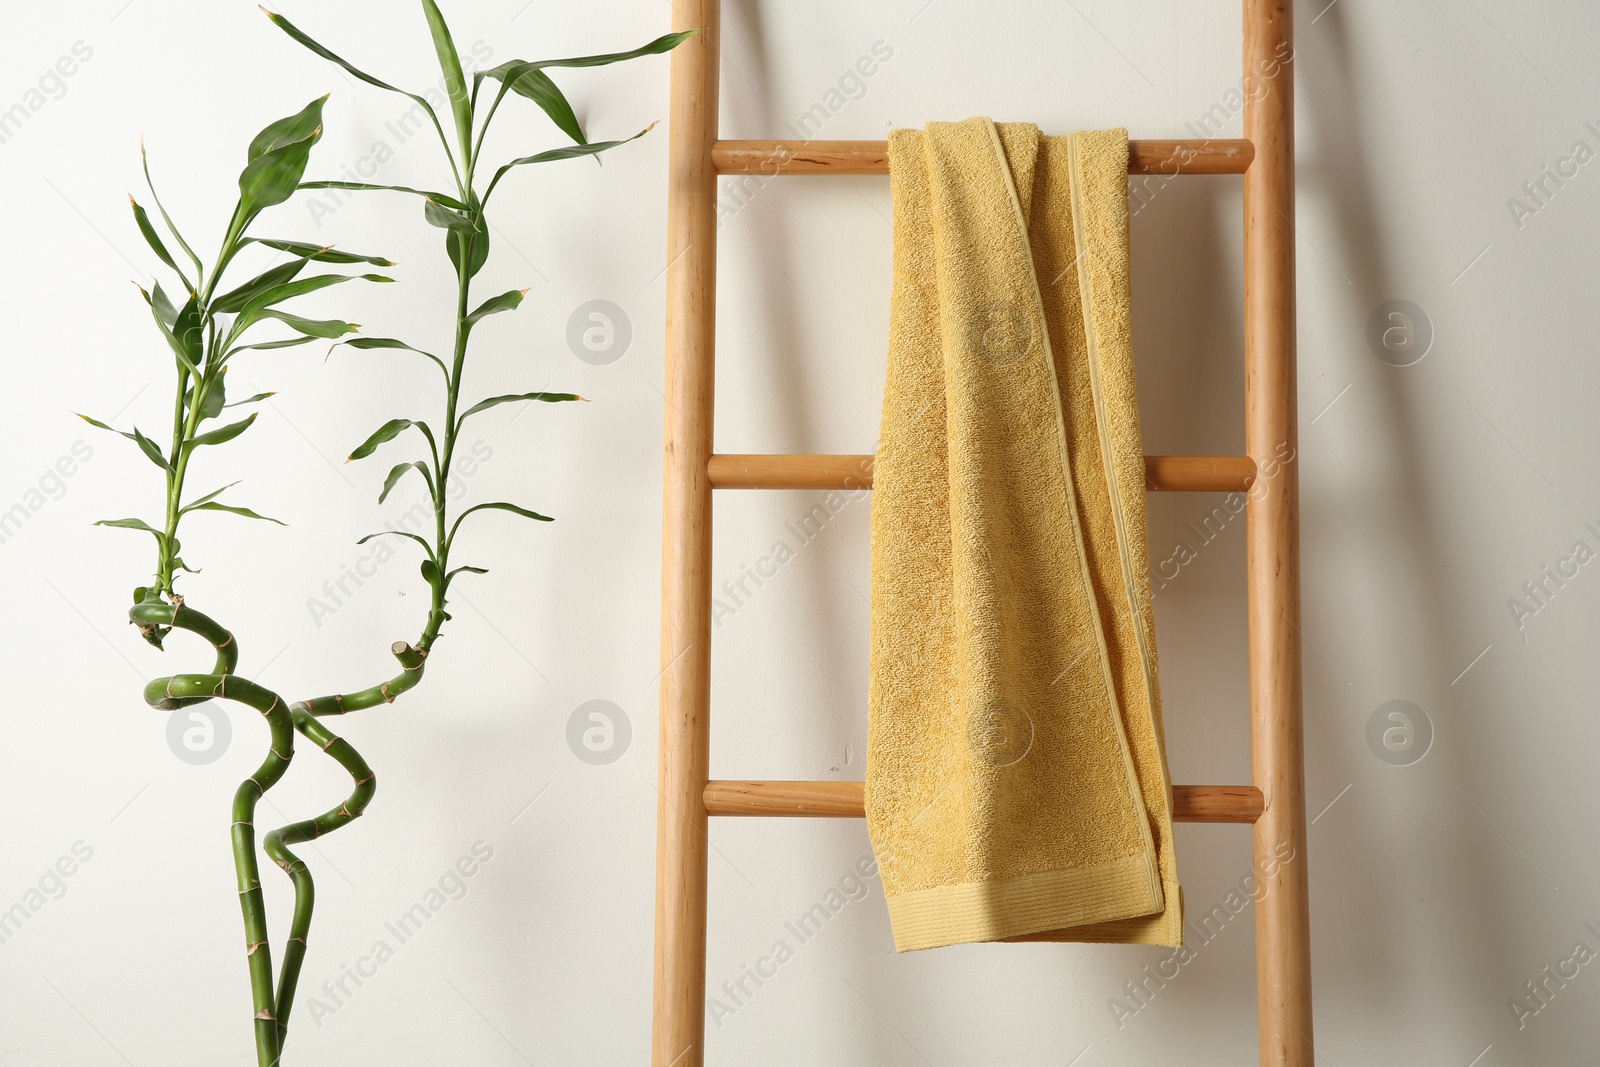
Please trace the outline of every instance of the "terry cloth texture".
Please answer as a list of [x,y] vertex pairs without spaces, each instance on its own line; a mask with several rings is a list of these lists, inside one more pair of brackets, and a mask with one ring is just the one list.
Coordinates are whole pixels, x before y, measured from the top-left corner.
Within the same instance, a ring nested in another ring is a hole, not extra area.
[[1127,220],[1127,135],[1123,129],[1042,138],[1036,126],[975,119],[893,132],[890,142],[895,254],[890,353],[872,508],[872,616],[866,812],[898,951],[1000,939],[1181,944],[1183,920],[1172,838],[1170,784],[1163,745],[1147,560],[1146,504],[1131,347]]

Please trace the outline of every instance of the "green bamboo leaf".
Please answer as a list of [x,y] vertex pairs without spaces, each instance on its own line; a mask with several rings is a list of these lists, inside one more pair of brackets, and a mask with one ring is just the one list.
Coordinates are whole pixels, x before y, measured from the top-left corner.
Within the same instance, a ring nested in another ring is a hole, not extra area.
[[424,433],[431,443],[433,439],[431,432],[422,422],[405,419],[392,419],[384,424],[349,455],[347,462],[358,460],[373,454],[379,446],[393,439],[406,429],[416,427]]
[[433,479],[427,466],[420,462],[407,462],[399,464],[392,468],[385,480],[378,502],[382,504],[393,489],[407,471],[414,469],[421,473],[428,485],[431,494],[433,490]]
[[156,204],[166,226],[188,258],[193,263],[196,273],[196,287],[204,273],[204,268],[200,260],[178,230],[163,205],[156,191],[150,174],[147,150],[141,137],[141,160],[144,175],[153,200]]
[[196,436],[188,442],[187,447],[191,449],[204,445],[218,445],[234,439],[244,432],[255,421],[259,413],[253,413],[242,420]]
[[447,194],[401,186],[385,185],[340,181],[313,181],[301,183],[299,188],[305,190],[333,189],[351,191],[396,191],[421,196],[435,201],[453,209],[462,211],[466,210],[465,204]]
[[147,457],[155,464],[168,473],[172,473],[172,467],[169,463],[156,444],[146,437],[135,427],[130,436]]
[[468,316],[464,321],[467,326],[472,326],[487,316],[502,312],[513,310],[519,306],[522,301],[527,289],[513,290],[487,300]]
[[157,233],[145,209],[130,195],[129,199],[139,230],[160,260],[177,273],[186,290],[194,287],[182,270],[179,268]]
[[260,211],[288,200],[298,188],[308,164],[311,148],[320,139],[322,132],[321,112],[327,97],[314,101],[299,113],[271,124],[252,142],[249,161],[239,178],[240,208],[246,220],[253,219]]
[[159,542],[165,543],[165,535],[160,531],[150,526],[142,520],[135,518],[125,518],[112,520],[99,520],[92,525],[136,530],[150,533],[156,537]]
[[131,435],[123,431],[116,430],[115,428],[101,421],[80,413],[74,413],[81,419],[93,426],[112,432],[120,434],[131,439]]
[[[262,392],[241,400],[229,403],[223,406],[226,408],[241,406],[262,401],[277,394],[274,392]],[[302,341],[311,340],[311,338],[301,338],[296,341]]]
[[360,349],[403,349],[427,356],[437,361],[438,357],[393,338],[371,337],[362,337],[340,342],[344,346]]
[[311,243],[274,239],[246,238],[243,243],[256,243],[272,249],[289,253],[305,259],[332,264],[347,264],[364,263],[384,267],[395,266],[394,262],[382,257],[362,255],[340,251],[330,246],[319,246]]
[[259,295],[294,279],[304,268],[309,260],[305,258],[298,258],[287,263],[271,268],[212,301],[212,311],[216,314],[230,314],[242,311]]
[[198,366],[204,360],[205,316],[198,293],[193,293],[178,312],[172,325],[172,335],[180,347],[179,357],[192,372],[199,376]]
[[373,337],[362,337],[338,343],[353,348],[366,350],[375,349],[397,349],[409,351],[424,356],[436,364],[449,382],[449,370],[441,359],[432,353],[416,348],[396,339]]
[[503,177],[515,167],[599,154],[642,137],[655,127],[653,123],[635,135],[624,139],[575,145],[559,148],[512,160],[497,170],[482,198],[485,203]]
[[248,165],[239,178],[242,208],[247,219],[252,219],[264,209],[287,201],[299,187],[299,183],[309,163],[310,143],[302,142],[284,147],[261,157]]
[[120,435],[135,443],[147,457],[163,469],[170,472],[171,468],[166,458],[155,444],[135,427],[132,432],[122,431],[89,416],[78,413],[78,417],[94,426]]
[[246,507],[228,505],[213,501],[195,504],[183,510],[188,511],[217,511],[230,513],[257,520],[266,521],[282,525],[288,525],[277,519],[261,515]]
[[398,530],[383,530],[362,537],[356,542],[359,546],[374,538],[389,535],[400,536],[411,540],[422,546],[429,558],[433,558],[432,548],[427,541],[418,535]]
[[[192,297],[190,302],[185,305],[184,312],[179,313],[172,326],[162,321],[160,308],[152,300],[152,314],[159,328],[175,355],[180,365],[197,378],[200,377],[199,363],[200,353],[197,344],[192,351],[189,346],[179,340],[179,335],[175,330],[179,328],[179,321],[196,303]],[[183,335],[187,337],[195,337],[194,332],[185,325]]]
[[272,22],[298,43],[322,58],[338,65],[358,79],[376,87],[417,99],[414,95],[362,71],[327,49],[305,34],[286,18],[263,7],[262,10]]
[[477,228],[472,220],[458,211],[447,207],[430,197],[424,204],[425,221],[436,227],[454,231],[464,230],[470,232]]
[[269,153],[285,146],[315,139],[320,136],[322,125],[322,110],[329,96],[324,95],[297,114],[275,121],[260,131],[252,141],[248,150],[248,160],[253,161]]
[[587,144],[587,138],[568,100],[552,79],[541,70],[532,69],[510,83],[513,91],[535,102],[559,128],[578,144]]
[[163,322],[169,326],[175,324],[178,314],[177,308],[172,304],[169,297],[161,288],[160,283],[156,282],[151,293],[147,295],[147,300],[156,311]]
[[446,540],[447,547],[453,540],[456,532],[467,517],[475,512],[483,510],[504,510],[536,521],[549,522],[554,521],[552,518],[507,502],[491,502],[478,504],[468,508],[456,519]]
[[434,0],[422,0],[422,4],[445,81],[446,90],[450,100],[464,165],[469,162],[471,138],[473,127],[473,115],[461,62],[446,21]]
[[447,587],[451,580],[458,574],[464,572],[468,572],[476,574],[486,574],[490,571],[486,568],[465,565],[453,569],[445,575],[445,582]]
[[184,507],[180,508],[180,515],[215,499],[228,489],[241,483],[237,480],[203,496]]
[[202,420],[218,417],[226,405],[225,374],[218,372],[213,377],[209,384],[202,382],[203,392],[199,413]]
[[665,53],[699,32],[699,28],[663,35],[641,47],[630,51],[542,61],[513,60],[483,72],[481,76],[514,83],[529,71],[553,67],[572,68],[601,66],[629,60],[648,55]]
[[312,320],[275,309],[265,308],[253,308],[247,315],[241,317],[241,321],[247,319],[252,323],[263,318],[268,318],[280,321],[303,334],[322,339],[333,339],[358,331],[360,325],[336,320]]
[[459,271],[461,267],[461,256],[460,241],[457,237],[458,232],[462,234],[462,238],[470,242],[468,278],[475,277],[486,262],[490,247],[490,237],[488,229],[475,233],[466,233],[462,231],[452,231],[446,234],[446,250],[452,265]]
[[335,285],[356,280],[384,283],[394,282],[392,278],[375,274],[357,275],[319,275],[301,279],[272,288],[252,298],[245,310],[263,308]]
[[[320,339],[309,335],[300,335],[292,338],[253,344],[237,346],[229,350],[224,358],[228,358],[238,352],[250,350],[273,350],[298,346]],[[269,396],[275,394],[267,393],[260,396]]]
[[434,559],[430,557],[421,561],[420,567],[421,575],[431,588],[438,590],[441,586],[441,577],[439,569]]
[[474,405],[461,415],[457,423],[458,427],[470,416],[501,404],[522,401],[562,402],[569,401],[586,401],[578,394],[546,392],[529,392],[530,393],[500,395],[486,399]]

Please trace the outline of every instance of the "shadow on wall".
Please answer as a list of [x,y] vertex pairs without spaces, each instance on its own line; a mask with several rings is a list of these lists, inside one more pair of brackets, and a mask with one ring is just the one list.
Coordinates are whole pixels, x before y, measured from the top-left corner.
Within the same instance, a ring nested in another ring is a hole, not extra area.
[[[1347,783],[1353,783],[1347,809],[1311,833],[1313,950],[1319,973],[1338,973],[1344,982],[1316,987],[1318,1018],[1348,1018],[1403,1003],[1411,996],[1419,945],[1451,946],[1451,964],[1427,969],[1434,999],[1459,1006],[1484,1000],[1467,976],[1486,973],[1512,975],[1517,967],[1507,919],[1528,906],[1522,871],[1512,871],[1467,795],[1497,764],[1462,713],[1467,694],[1451,688],[1482,637],[1462,626],[1471,606],[1444,577],[1447,562],[1461,561],[1441,499],[1421,464],[1425,443],[1417,434],[1422,400],[1444,384],[1438,364],[1386,365],[1367,350],[1365,324],[1379,306],[1409,293],[1416,280],[1396,278],[1379,209],[1392,194],[1382,188],[1362,120],[1382,104],[1367,98],[1366,84],[1355,75],[1345,7],[1335,6],[1301,32],[1298,84],[1301,114],[1315,126],[1323,154],[1300,163],[1302,200],[1314,196],[1334,214],[1332,259],[1349,282],[1339,349],[1346,361],[1377,364],[1348,368],[1373,420],[1358,431],[1375,442],[1384,465],[1354,472],[1303,499],[1302,537],[1323,576],[1381,571],[1403,583],[1382,588],[1385,634],[1411,634],[1410,640],[1368,645],[1352,684],[1329,680],[1307,648],[1308,678],[1327,683],[1308,687],[1307,715],[1312,814]],[[1368,753],[1366,722],[1380,704],[1402,695],[1427,701],[1438,738],[1426,760],[1411,766],[1385,766]],[[1452,893],[1432,884],[1440,855],[1477,879]],[[1504,1027],[1497,1022],[1460,1038],[1467,1059]],[[1424,827],[1402,816],[1407,809],[1449,813]],[[1318,439],[1302,418],[1301,453],[1315,455]],[[1427,834],[1429,866],[1418,865],[1422,835]],[[1301,240],[1301,290],[1305,291],[1306,244]],[[1307,615],[1313,632],[1319,612],[1311,601]]]
[[[718,408],[760,411],[763,446],[780,451],[872,451],[872,436],[841,446],[830,430],[834,420],[808,387],[807,366],[815,366],[822,354],[805,346],[828,309],[803,305],[795,294],[807,291],[795,271],[800,258],[794,184],[815,181],[834,186],[844,178],[803,179],[741,174],[720,179],[718,231],[721,263],[743,262],[742,286],[751,296],[739,316],[759,326],[752,348],[719,352],[719,365],[756,360],[766,365],[758,372],[738,377],[762,384],[760,395],[733,394],[724,383],[734,375],[720,376]],[[832,753],[835,764],[848,759],[848,766],[799,765],[787,758],[781,776],[860,779],[863,775],[866,694],[860,629],[839,621],[864,617],[866,586],[855,589],[836,578],[838,560],[866,550],[865,540],[854,543],[870,506],[870,494],[845,493],[843,508],[818,521],[814,505],[837,508],[840,495],[817,491],[718,495],[718,522],[735,509],[774,509],[773,531],[799,558],[786,582],[796,609],[777,626],[785,642],[814,651],[798,680],[814,697],[798,702],[806,717],[801,731],[791,723],[762,736],[813,735],[803,751]],[[765,87],[772,83],[769,54],[782,43],[770,41],[760,2],[741,0],[724,6],[722,33],[723,135],[839,137],[822,128],[827,102],[801,118],[780,114]],[[866,840],[862,825],[840,826],[838,838],[858,850]],[[752,450],[730,432],[718,432],[714,445],[720,452]],[[808,547],[809,537],[836,541],[848,531],[849,543]],[[730,644],[740,636],[724,627],[718,639]],[[736,309],[724,303],[718,318],[727,323]],[[725,604],[743,611],[737,595],[724,597]],[[863,242],[880,240],[879,233],[863,232]],[[777,650],[759,649],[762,660]],[[888,249],[887,225],[880,238]]]

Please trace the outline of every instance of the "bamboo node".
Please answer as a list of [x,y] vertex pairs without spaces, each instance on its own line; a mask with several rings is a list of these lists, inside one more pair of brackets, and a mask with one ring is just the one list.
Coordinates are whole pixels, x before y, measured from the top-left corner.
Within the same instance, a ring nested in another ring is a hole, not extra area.
[[267,945],[267,941],[259,942],[247,942],[247,957],[251,956],[259,949]]
[[234,640],[234,636],[230,630],[222,642],[214,647],[220,650],[232,644]]
[[270,1021],[276,1023],[280,1022],[270,1010],[263,1009],[254,1016],[255,1020]]
[[379,685],[379,690],[386,703],[392,704],[396,698],[389,692],[388,682]]

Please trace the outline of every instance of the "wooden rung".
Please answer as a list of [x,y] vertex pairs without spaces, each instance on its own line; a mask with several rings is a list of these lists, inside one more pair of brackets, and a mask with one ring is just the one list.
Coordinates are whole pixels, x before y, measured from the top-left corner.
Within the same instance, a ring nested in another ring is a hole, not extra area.
[[[820,817],[864,817],[864,783],[859,781],[709,781],[703,795],[708,816]],[[1224,786],[1174,785],[1173,790],[1173,820],[1182,822],[1253,823],[1264,812],[1264,794],[1254,786]]]
[[[712,146],[711,157],[717,174],[797,175],[816,174],[860,175],[884,175],[888,173],[888,141],[846,141],[718,140]],[[1248,139],[1211,140],[1130,140],[1129,145],[1129,173],[1173,176],[1193,174],[1244,174],[1254,157],[1254,146]]]
[[[864,489],[873,486],[873,455],[757,454],[714,454],[710,458],[707,469],[711,487],[722,489]],[[1144,456],[1146,489],[1156,491],[1225,492],[1246,490],[1254,479],[1255,465],[1249,456]]]

